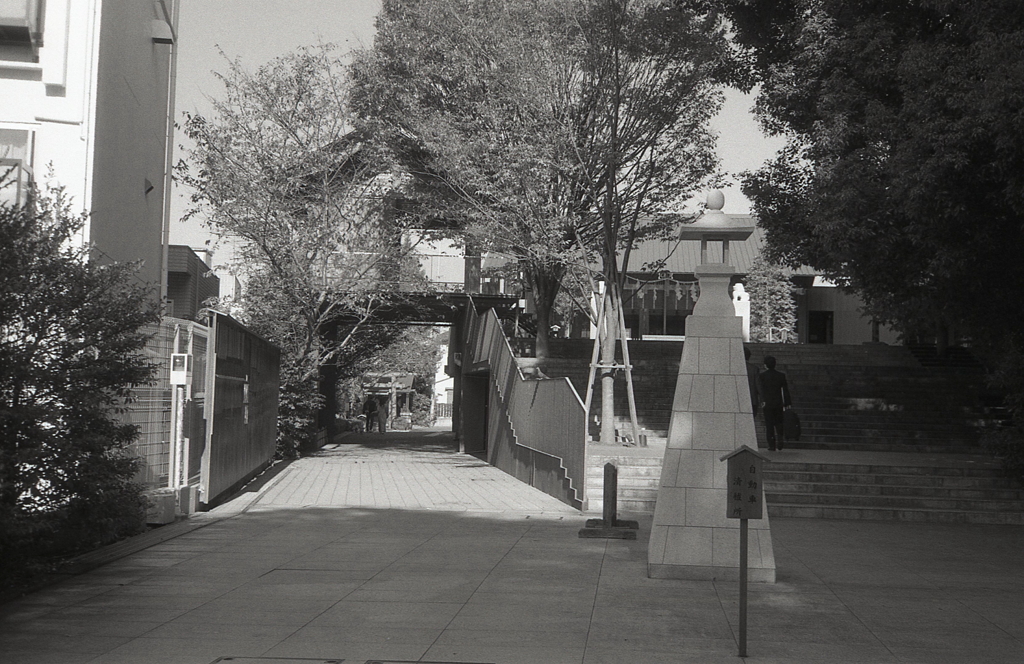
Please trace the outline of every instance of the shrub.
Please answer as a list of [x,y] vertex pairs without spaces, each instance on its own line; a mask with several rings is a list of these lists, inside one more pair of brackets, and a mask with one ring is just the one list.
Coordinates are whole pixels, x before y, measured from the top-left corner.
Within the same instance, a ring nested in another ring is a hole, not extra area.
[[146,341],[144,326],[159,319],[155,304],[135,279],[138,265],[89,262],[86,249],[74,241],[85,220],[70,214],[59,190],[30,207],[0,204],[0,577],[9,580],[20,570],[32,568],[49,557],[79,552],[140,531],[145,528],[145,508],[141,487],[132,482],[138,463],[125,449],[136,439],[136,428],[117,419],[132,396],[131,385],[149,382],[154,370],[141,353]]

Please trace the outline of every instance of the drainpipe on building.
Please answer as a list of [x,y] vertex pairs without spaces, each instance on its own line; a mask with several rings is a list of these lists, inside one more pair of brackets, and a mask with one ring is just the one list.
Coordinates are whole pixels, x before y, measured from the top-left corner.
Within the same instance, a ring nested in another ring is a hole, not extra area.
[[174,118],[176,95],[176,55],[177,29],[180,11],[180,2],[173,2],[170,10],[164,0],[160,0],[158,4],[171,29],[172,39],[168,46],[168,53],[169,63],[167,102],[164,186],[163,194],[164,200],[160,281],[160,297],[161,305],[166,302],[168,294],[168,282],[170,219],[173,153],[175,126]]

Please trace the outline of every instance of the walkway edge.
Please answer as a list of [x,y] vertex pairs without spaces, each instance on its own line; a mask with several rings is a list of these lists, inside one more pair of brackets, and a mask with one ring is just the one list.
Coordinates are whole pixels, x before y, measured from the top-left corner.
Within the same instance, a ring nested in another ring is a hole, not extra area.
[[208,512],[193,513],[174,522],[98,548],[71,558],[64,562],[53,572],[45,574],[24,586],[13,588],[0,594],[0,605],[20,598],[71,577],[83,574],[109,563],[223,520],[245,513],[271,487],[277,482],[294,459],[276,462],[226,501]]

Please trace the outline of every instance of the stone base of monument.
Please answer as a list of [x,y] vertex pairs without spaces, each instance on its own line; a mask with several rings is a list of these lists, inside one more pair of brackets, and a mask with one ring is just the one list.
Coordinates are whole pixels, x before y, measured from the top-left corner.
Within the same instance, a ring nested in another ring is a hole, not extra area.
[[601,519],[588,519],[585,527],[579,530],[578,537],[583,538],[599,538],[633,540],[637,539],[637,531],[639,527],[637,521],[621,520],[617,520],[610,524]]
[[[739,569],[735,567],[719,567],[709,566],[705,567],[692,565],[682,566],[649,564],[648,569],[648,577],[656,579],[703,580],[739,581]],[[750,568],[748,572],[748,581],[755,583],[775,583],[776,578],[775,569],[756,569]]]

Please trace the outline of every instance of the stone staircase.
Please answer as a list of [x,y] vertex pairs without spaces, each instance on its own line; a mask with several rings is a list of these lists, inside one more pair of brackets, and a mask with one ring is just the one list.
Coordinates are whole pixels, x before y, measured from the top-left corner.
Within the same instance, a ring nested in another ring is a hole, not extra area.
[[601,512],[603,507],[604,464],[611,462],[618,470],[617,506],[621,512],[638,513],[653,513],[656,501],[662,465],[663,447],[627,448],[593,445],[588,451],[586,475],[585,510],[589,512]]
[[[669,423],[675,384],[682,348],[682,342],[649,342],[630,342],[630,348],[638,421],[651,444],[664,444]],[[551,340],[551,356],[544,371],[551,377],[569,377],[581,397],[585,397],[592,343],[586,340]],[[615,413],[616,429],[626,433],[631,431],[625,375],[620,371],[616,374],[615,401]],[[592,438],[599,435],[596,419],[600,414],[601,392],[599,379],[595,384],[592,408]]]
[[[835,346],[750,344],[753,363],[772,353],[789,377],[795,409],[801,415],[803,434],[800,441],[787,443],[787,451],[766,469],[766,493],[769,515],[801,517],[1024,524],[1024,493],[979,446],[980,427],[1000,415],[997,398],[986,391],[983,369],[968,360],[925,366],[906,348],[881,345]],[[587,494],[589,511],[600,511],[604,463],[611,461],[619,468],[619,504],[621,511],[653,512],[682,342],[630,342],[640,423],[648,436],[650,448],[592,445],[588,457]],[[549,376],[568,376],[584,395],[590,342],[556,341],[547,370]],[[629,429],[624,379],[617,378],[616,427]],[[758,436],[763,445],[763,425],[757,417]],[[598,412],[599,388],[591,412]]]
[[765,467],[765,490],[769,516],[796,517],[1024,525],[1024,491],[1020,484],[1007,478],[998,464],[986,457],[920,454],[917,459],[901,454],[848,454],[854,458],[793,461],[776,460]]
[[999,414],[991,405],[999,401],[986,388],[984,371],[979,365],[923,367],[905,347],[878,345],[843,346],[783,345],[751,344],[752,361],[759,363],[766,354],[777,357],[779,369],[787,374],[795,409],[800,415],[803,433],[800,440],[786,444],[795,449],[813,449],[977,453],[979,435],[984,424]]

